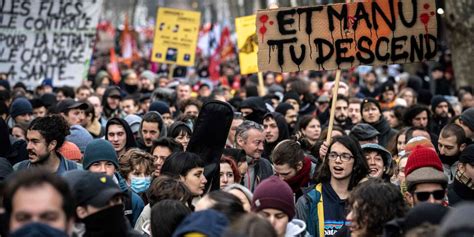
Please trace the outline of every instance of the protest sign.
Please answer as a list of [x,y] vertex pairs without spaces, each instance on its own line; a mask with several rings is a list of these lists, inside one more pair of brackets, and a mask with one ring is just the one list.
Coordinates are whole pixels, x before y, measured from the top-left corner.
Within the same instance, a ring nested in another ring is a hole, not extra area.
[[96,28],[103,0],[76,0],[62,1],[40,0],[34,1],[0,0],[0,73],[7,73],[11,84],[22,82],[31,89],[38,85],[45,79],[53,79],[53,86],[80,86],[89,63],[95,40]]
[[290,72],[304,70],[322,70],[345,69],[360,65],[379,65],[395,63],[409,63],[429,60],[436,56],[437,48],[437,25],[435,0],[384,0],[319,6],[290,8],[282,8],[271,10],[262,10],[258,12],[256,24],[259,44],[258,59],[259,71]]
[[155,26],[155,33],[151,61],[172,64],[183,66],[194,66],[196,48],[200,22],[200,13],[198,12],[167,8],[159,8],[157,14],[157,18]]
[[239,58],[240,70],[241,74],[249,74],[258,72],[257,58],[258,46],[256,30],[255,22],[256,20],[256,15],[249,15],[251,16],[240,17],[235,19],[235,23],[237,38],[237,43],[239,51]]

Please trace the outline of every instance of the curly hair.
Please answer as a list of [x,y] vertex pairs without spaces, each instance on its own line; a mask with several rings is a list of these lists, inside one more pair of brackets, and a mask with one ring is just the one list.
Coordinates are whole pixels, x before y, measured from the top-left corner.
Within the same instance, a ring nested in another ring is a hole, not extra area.
[[378,236],[382,233],[384,224],[393,219],[403,217],[407,211],[407,207],[403,197],[399,189],[394,185],[377,178],[370,178],[358,186],[352,191],[348,200],[348,206],[352,214],[352,219],[360,228],[365,227],[366,232],[363,236]]
[[[334,144],[338,143],[350,150],[353,156],[354,161],[351,175],[349,183],[348,190],[352,190],[363,178],[367,177],[369,172],[369,168],[365,157],[359,143],[347,135],[339,136],[333,138],[331,144],[329,145],[327,155],[331,152]],[[331,172],[329,166],[329,159],[324,159],[324,160],[318,171],[315,179],[317,183],[329,182],[331,179]]]
[[119,160],[120,168],[120,174],[127,179],[128,175],[134,171],[137,167],[144,168],[145,175],[151,175],[154,171],[153,160],[154,162],[154,157],[150,154],[138,148],[134,148],[129,150],[120,156]]
[[56,152],[63,144],[65,140],[66,136],[70,134],[69,126],[66,120],[61,115],[55,114],[44,117],[40,117],[33,120],[29,125],[28,130],[33,130],[39,132],[48,144],[54,140],[57,142],[55,148]]
[[184,113],[187,106],[193,105],[195,106],[200,110],[203,104],[202,103],[202,102],[194,98],[190,98],[182,101],[178,104],[178,107],[182,113]]

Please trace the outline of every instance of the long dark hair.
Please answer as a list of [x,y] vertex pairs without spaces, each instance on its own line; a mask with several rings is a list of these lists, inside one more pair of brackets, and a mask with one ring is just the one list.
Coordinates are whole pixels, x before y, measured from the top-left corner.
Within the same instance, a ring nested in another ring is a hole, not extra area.
[[191,210],[185,205],[181,202],[177,200],[172,200],[166,199],[155,204],[151,209],[150,219],[151,227],[151,232],[153,237],[158,236],[167,236],[171,237],[173,233],[177,227],[185,217],[191,214]]
[[[332,148],[335,143],[339,143],[345,147],[350,150],[353,156],[354,162],[350,179],[348,190],[352,190],[363,178],[367,177],[369,170],[366,158],[364,157],[362,149],[357,141],[346,135],[334,137],[328,149],[327,155],[331,152]],[[316,183],[330,182],[331,178],[331,174],[329,166],[329,160],[327,157],[323,162],[319,169],[315,179]]]
[[172,154],[167,158],[162,167],[161,172],[164,175],[174,178],[179,179],[180,176],[185,176],[194,168],[204,168],[205,164],[203,160],[197,155],[193,153],[187,152],[177,152]]

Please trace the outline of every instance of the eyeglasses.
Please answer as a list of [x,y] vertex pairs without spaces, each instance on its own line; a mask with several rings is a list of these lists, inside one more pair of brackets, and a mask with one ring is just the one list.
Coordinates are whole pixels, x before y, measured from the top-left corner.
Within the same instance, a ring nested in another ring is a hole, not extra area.
[[354,157],[351,154],[347,153],[345,153],[339,154],[335,152],[331,152],[328,154],[328,158],[331,160],[337,160],[338,157],[340,157],[341,161],[347,162],[351,160]]
[[443,199],[445,195],[445,191],[443,190],[436,190],[432,192],[415,192],[416,197],[419,201],[423,202],[428,200],[432,195],[435,200],[441,200]]

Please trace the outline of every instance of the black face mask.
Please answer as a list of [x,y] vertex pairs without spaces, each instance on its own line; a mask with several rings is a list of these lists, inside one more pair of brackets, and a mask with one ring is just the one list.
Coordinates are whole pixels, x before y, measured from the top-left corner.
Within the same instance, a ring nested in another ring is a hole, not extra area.
[[85,236],[121,236],[125,237],[127,234],[128,224],[126,221],[124,214],[124,209],[123,205],[117,205],[105,209],[86,217],[82,221],[85,225],[86,229]]
[[450,166],[454,164],[455,162],[459,160],[459,154],[452,156],[450,156],[439,154],[440,160],[441,158],[442,163],[446,164]]
[[133,93],[137,92],[138,88],[138,85],[131,85],[125,84],[124,87],[125,91],[129,94],[133,94]]

